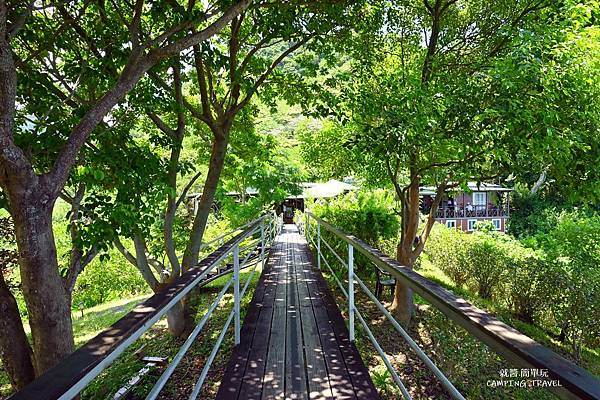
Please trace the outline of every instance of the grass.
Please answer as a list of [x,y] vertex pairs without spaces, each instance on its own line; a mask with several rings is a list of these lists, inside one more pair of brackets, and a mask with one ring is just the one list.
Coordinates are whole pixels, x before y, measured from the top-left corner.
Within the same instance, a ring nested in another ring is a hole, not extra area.
[[[515,368],[466,331],[416,295],[417,312],[408,333],[466,398],[481,399],[515,399],[534,400],[557,399],[552,393],[540,388],[495,388],[488,385],[489,381],[501,379],[501,371]],[[414,399],[450,399],[437,379],[409,347],[366,295],[358,290],[355,296],[356,304],[372,331]],[[420,273],[480,307],[537,341],[568,358],[568,349],[541,329],[517,320],[507,311],[490,301],[479,299],[464,289],[453,286],[451,280],[426,260],[421,264]],[[356,343],[363,359],[368,366],[373,380],[383,398],[393,400],[402,398],[400,392],[361,325],[356,322]],[[584,349],[581,365],[597,376],[600,371],[600,358],[597,351]],[[342,313],[347,314],[347,301],[332,278],[326,275]],[[385,300],[391,301],[389,291],[385,291]],[[389,307],[391,302],[383,303]]]
[[[175,338],[168,333],[166,319],[163,318],[131,346],[108,368],[99,375],[82,393],[81,400],[112,399],[114,393],[145,365],[135,354],[135,351],[143,347],[142,353],[147,356],[167,357],[171,360],[185,340]],[[211,351],[216,339],[232,308],[233,303],[232,288],[224,297],[199,336],[183,359],[161,394],[161,399],[187,398],[203,367],[204,363]],[[109,302],[83,311],[83,317],[79,311],[73,314],[73,324],[76,346],[80,346],[129,312],[150,295],[145,295]],[[199,398],[206,399],[214,398],[233,346],[233,324],[232,324],[212,365],[205,384]],[[199,320],[206,312],[218,293],[231,276],[225,276],[210,283],[198,292],[192,303],[196,311],[195,319]],[[134,395],[144,398],[160,375],[161,371],[157,369],[143,379],[134,391]],[[0,368],[0,399],[10,395],[11,390],[7,375]],[[260,275],[259,265],[242,303],[242,317]],[[242,286],[251,272],[242,272],[240,278]]]
[[83,310],[83,317],[81,312],[73,312],[73,325],[75,344],[78,347],[93,338],[104,329],[112,324],[129,312],[138,304],[149,297],[151,295],[143,295],[134,297],[112,301],[93,307]]
[[[83,310],[83,317],[80,311],[73,313],[73,327],[75,344],[77,348],[92,338],[119,319],[134,308],[139,303],[149,297],[149,294],[140,296],[112,301],[93,307]],[[9,396],[11,392],[10,382],[6,373],[0,367],[0,399]],[[24,326],[26,334],[30,335],[30,330],[29,325],[25,322]]]
[[[143,355],[150,356],[173,358],[183,343],[184,339],[175,338],[168,333],[166,322],[163,318],[130,347],[108,368],[82,392],[82,400],[96,400],[112,398],[115,392],[125,384],[127,380],[145,366],[134,353],[143,346]],[[233,306],[233,297],[230,290],[224,297],[198,337],[195,341],[162,391],[158,399],[188,398],[198,377]],[[228,360],[234,346],[233,339],[233,324],[232,324],[210,369],[204,386],[198,398],[212,399],[216,394]],[[195,319],[199,320],[206,312],[220,290],[226,284],[228,277],[223,277],[206,286],[194,297],[193,304],[196,311]],[[154,369],[134,390],[135,397],[144,398],[149,392],[162,373],[162,369]],[[260,270],[256,272],[248,291],[241,304],[242,318],[247,305],[251,299],[251,293],[257,282]],[[249,277],[249,272],[241,274],[240,281],[244,282]]]

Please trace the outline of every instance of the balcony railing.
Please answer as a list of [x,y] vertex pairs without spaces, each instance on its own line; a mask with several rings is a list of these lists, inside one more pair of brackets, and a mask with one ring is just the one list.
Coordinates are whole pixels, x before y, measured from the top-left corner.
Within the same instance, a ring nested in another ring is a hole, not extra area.
[[467,206],[463,208],[455,207],[448,207],[437,209],[436,218],[471,218],[494,217],[509,217],[509,211],[508,207],[496,206],[476,205],[478,206]]

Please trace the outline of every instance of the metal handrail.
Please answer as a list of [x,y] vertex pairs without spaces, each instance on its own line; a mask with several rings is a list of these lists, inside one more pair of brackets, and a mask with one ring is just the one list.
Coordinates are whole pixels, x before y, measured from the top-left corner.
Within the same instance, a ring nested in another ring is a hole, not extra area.
[[[353,300],[353,287],[355,281],[375,304],[439,380],[453,398],[462,399],[462,395],[458,391],[372,293],[360,278],[356,276],[353,269],[355,248],[378,267],[409,287],[452,320],[461,326],[494,351],[515,365],[522,368],[540,368],[548,371],[548,380],[558,380],[561,386],[552,385],[547,388],[562,398],[571,399],[600,399],[600,381],[586,370],[574,364],[482,310],[474,306],[437,284],[425,278],[416,272],[403,266],[397,261],[352,235],[348,234],[309,212],[305,212],[303,221],[298,221],[301,230],[316,249],[319,268],[322,259],[331,272],[341,290],[349,301],[349,315],[356,315],[379,354],[383,357],[387,368],[392,367],[356,306]],[[342,284],[321,251],[321,242],[325,243],[328,248],[348,271],[348,291]],[[321,236],[321,226],[348,245],[348,261],[347,264]],[[404,391],[404,385],[397,381],[397,375],[390,370],[404,397],[408,399],[410,395]],[[316,242],[311,236],[311,219],[315,221],[317,234]],[[349,326],[350,338],[354,338],[354,322],[350,319]]]
[[[199,392],[211,363],[222,342],[229,325],[234,322],[235,343],[239,345],[241,328],[240,313],[241,299],[246,292],[259,262],[264,266],[266,257],[265,248],[272,243],[281,228],[281,221],[273,212],[262,216],[248,224],[244,230],[229,240],[172,283],[162,291],[153,295],[111,326],[89,341],[56,366],[39,377],[26,387],[9,398],[11,400],[37,399],[42,400],[58,399],[65,400],[74,398],[95,378],[125,351],[132,344],[155,324],[178,302],[192,290],[229,273],[233,273],[232,277],[225,285],[165,371],[147,398],[154,400],[197,336],[201,331],[228,289],[234,286],[234,306],[209,359],[205,364],[205,368],[192,394],[192,400]],[[260,239],[246,257],[241,261],[239,256],[240,244],[260,231]],[[241,292],[239,278],[241,268],[254,266]],[[218,266],[228,258],[233,253],[233,267],[223,271],[218,271]],[[256,262],[246,264],[252,254],[260,246],[260,256]]]
[[201,243],[200,247],[200,251],[201,251],[206,248],[215,243],[217,243],[221,246],[223,244],[226,237],[234,235],[235,233],[243,231],[243,230],[251,225],[254,221],[250,221],[245,224],[241,226],[227,232],[217,237],[210,240],[211,241]]

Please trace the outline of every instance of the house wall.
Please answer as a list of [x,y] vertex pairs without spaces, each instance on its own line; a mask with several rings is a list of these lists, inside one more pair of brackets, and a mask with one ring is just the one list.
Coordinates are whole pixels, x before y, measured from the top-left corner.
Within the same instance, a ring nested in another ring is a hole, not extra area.
[[477,218],[460,218],[454,219],[450,218],[446,219],[443,218],[435,219],[439,222],[445,225],[447,220],[452,220],[456,221],[456,228],[461,230],[465,232],[472,232],[468,230],[468,221],[473,219],[479,221],[491,221],[494,219],[500,219],[500,232],[506,232],[506,225],[507,217],[479,217]]

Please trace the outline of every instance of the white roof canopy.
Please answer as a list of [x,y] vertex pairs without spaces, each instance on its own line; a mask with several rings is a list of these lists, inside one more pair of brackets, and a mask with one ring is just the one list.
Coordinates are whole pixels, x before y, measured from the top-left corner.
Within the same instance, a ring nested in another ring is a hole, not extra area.
[[[503,187],[497,184],[470,182],[467,184],[469,191],[475,192],[479,191],[484,192],[509,192],[514,190],[510,188]],[[436,195],[436,187],[430,186],[421,187],[419,191],[420,195]],[[446,190],[446,192],[457,192],[462,191],[461,187],[454,187]]]

